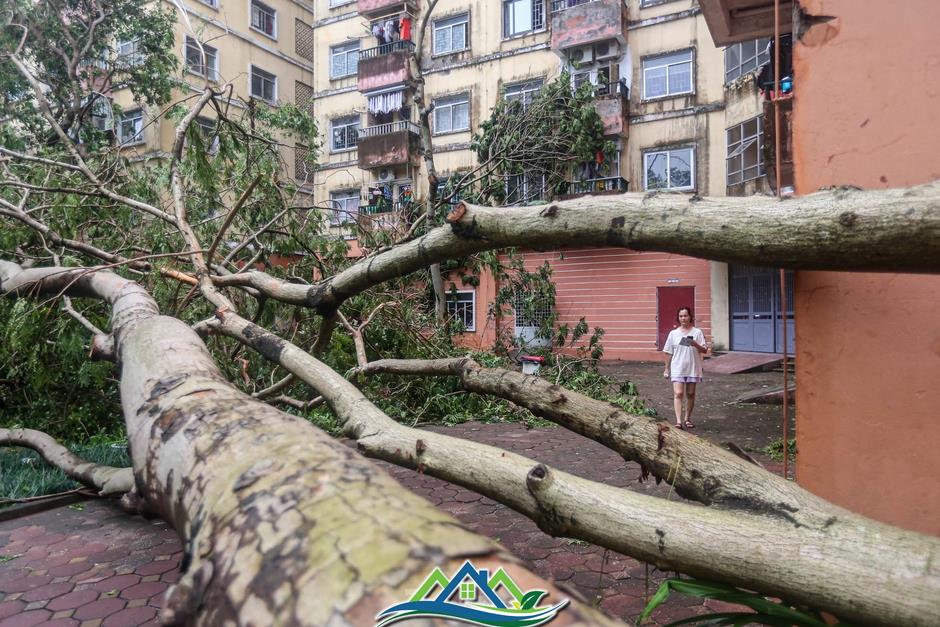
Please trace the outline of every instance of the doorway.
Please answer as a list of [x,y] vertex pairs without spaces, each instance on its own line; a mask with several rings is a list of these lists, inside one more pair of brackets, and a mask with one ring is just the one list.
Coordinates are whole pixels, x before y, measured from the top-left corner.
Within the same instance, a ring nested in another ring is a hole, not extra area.
[[729,265],[731,333],[731,350],[774,353],[783,353],[783,324],[787,324],[787,353],[793,355],[795,348],[793,302],[794,275],[792,271],[785,272],[787,296],[787,310],[785,314],[781,312],[779,270],[757,266]]
[[678,309],[682,307],[690,307],[695,316],[694,300],[695,292],[694,286],[668,286],[666,287],[657,287],[657,345],[658,351],[662,349],[669,333],[678,326],[676,318]]

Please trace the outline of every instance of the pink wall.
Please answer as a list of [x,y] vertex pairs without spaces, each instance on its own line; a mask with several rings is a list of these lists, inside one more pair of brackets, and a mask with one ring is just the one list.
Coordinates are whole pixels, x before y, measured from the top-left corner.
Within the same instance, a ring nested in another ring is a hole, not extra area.
[[[796,283],[798,481],[812,491],[843,506],[896,525],[940,535],[940,325],[940,276],[797,272]],[[813,27],[794,48],[796,92],[793,133],[797,191],[806,194],[824,186],[852,184],[869,188],[906,186],[940,178],[940,46],[936,28],[940,21],[940,4],[934,0],[907,0],[888,5],[847,0],[801,0],[808,14],[837,16],[836,20]]]
[[[566,324],[572,329],[583,316],[591,328],[602,327],[605,331],[602,341],[605,359],[648,360],[661,358],[656,346],[657,328],[657,286],[695,286],[696,323],[711,341],[710,292],[709,266],[707,261],[664,253],[639,252],[616,248],[571,249],[560,252],[525,252],[525,267],[532,271],[548,259],[553,271],[552,275],[556,288],[556,307],[559,325]],[[511,318],[503,322],[511,334],[513,322]]]

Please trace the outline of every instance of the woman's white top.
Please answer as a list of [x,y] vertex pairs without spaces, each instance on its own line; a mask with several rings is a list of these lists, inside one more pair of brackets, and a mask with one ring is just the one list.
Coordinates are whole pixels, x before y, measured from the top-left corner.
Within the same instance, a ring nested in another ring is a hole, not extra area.
[[672,377],[703,377],[703,354],[691,345],[686,346],[680,343],[683,337],[691,336],[695,342],[707,348],[703,332],[695,326],[686,331],[680,327],[670,331],[663,348],[663,352],[672,355],[670,371]]

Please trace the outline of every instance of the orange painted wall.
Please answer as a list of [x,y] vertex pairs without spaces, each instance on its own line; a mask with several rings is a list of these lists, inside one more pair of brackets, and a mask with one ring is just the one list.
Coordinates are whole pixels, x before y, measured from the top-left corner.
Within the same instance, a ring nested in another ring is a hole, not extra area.
[[[896,525],[940,536],[940,276],[797,272],[795,296],[796,313],[798,481],[813,492],[853,510]],[[804,194],[829,185],[856,185],[868,188],[905,186],[940,179],[940,40],[937,36],[940,3],[935,0],[908,0],[888,4],[866,0],[800,0],[808,14],[836,16],[836,20],[813,27],[794,48],[796,92],[793,133],[797,192]]]

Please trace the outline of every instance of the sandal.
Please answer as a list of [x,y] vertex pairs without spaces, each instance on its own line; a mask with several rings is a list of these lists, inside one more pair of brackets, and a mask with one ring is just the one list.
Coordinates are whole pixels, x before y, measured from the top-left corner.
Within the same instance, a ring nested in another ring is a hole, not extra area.
[[683,428],[683,427],[682,423],[677,423],[673,426],[675,426],[675,428],[682,430]]
[[684,424],[684,428],[689,429],[691,429],[695,427],[695,426],[690,420],[686,420]]

